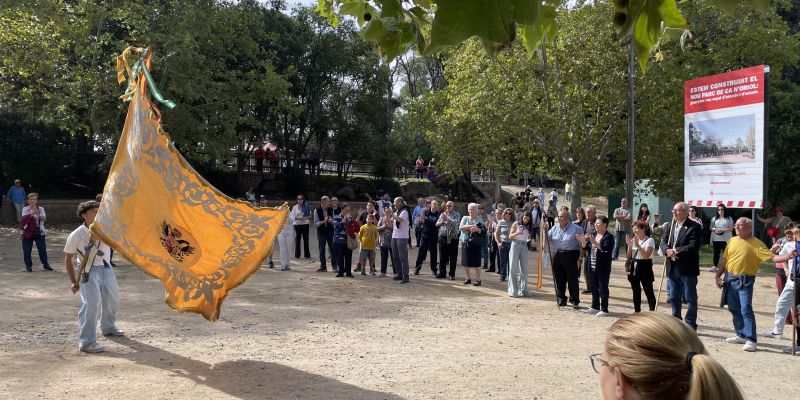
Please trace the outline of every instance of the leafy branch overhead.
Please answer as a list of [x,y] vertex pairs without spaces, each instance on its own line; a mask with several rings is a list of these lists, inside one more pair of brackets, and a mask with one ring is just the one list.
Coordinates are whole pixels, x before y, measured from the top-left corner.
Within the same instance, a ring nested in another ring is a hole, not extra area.
[[[457,45],[474,36],[479,38],[490,55],[510,47],[519,31],[525,48],[531,56],[544,38],[554,36],[559,29],[555,19],[557,7],[569,7],[567,0],[318,0],[317,11],[333,24],[338,23],[343,15],[357,19],[365,39],[376,44],[383,56],[392,60],[414,46],[420,53],[427,55],[434,54]],[[686,28],[687,24],[677,5],[675,0],[613,0],[615,11],[608,17],[620,39],[632,33],[636,52],[642,70],[646,69],[650,51],[658,42],[664,28]],[[712,0],[725,12],[732,13],[738,4],[738,0]],[[769,8],[769,0],[747,0],[756,10],[765,11]]]

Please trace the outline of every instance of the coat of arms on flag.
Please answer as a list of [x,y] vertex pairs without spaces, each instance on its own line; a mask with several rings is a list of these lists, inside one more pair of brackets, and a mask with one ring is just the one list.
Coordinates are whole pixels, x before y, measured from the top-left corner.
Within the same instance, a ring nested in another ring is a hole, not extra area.
[[[211,321],[218,319],[222,302],[228,293],[260,268],[288,214],[288,207],[270,208],[256,208],[247,202],[234,200],[221,193],[200,176],[178,152],[160,125],[157,107],[148,99],[147,90],[155,98],[170,107],[175,105],[161,98],[149,74],[151,52],[144,49],[129,48],[117,59],[118,75],[122,83],[126,70],[130,86],[123,98],[130,101],[127,117],[105,188],[100,209],[91,231],[143,271],[161,280],[166,289],[165,302],[177,311],[198,313]],[[140,59],[131,67],[127,59],[138,54]]]

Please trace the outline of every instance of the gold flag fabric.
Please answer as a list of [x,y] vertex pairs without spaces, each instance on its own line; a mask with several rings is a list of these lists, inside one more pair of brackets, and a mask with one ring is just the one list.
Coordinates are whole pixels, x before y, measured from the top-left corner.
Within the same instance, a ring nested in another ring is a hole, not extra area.
[[159,279],[166,288],[165,302],[177,311],[199,313],[212,322],[219,318],[221,304],[231,289],[241,284],[258,269],[271,250],[272,245],[288,214],[288,207],[256,208],[247,202],[234,200],[221,193],[200,176],[179,153],[161,127],[157,110],[146,96],[149,62],[149,56],[144,63],[133,70],[123,61],[132,82],[124,98],[130,100],[126,121],[104,191],[100,209],[91,228],[92,232],[144,272]]

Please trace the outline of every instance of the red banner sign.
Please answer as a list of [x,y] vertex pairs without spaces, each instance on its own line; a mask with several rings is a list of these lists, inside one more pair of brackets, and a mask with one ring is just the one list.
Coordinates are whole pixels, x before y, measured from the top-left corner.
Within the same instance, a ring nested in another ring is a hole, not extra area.
[[764,65],[753,67],[696,79],[685,82],[685,114],[759,103],[763,103],[765,95]]

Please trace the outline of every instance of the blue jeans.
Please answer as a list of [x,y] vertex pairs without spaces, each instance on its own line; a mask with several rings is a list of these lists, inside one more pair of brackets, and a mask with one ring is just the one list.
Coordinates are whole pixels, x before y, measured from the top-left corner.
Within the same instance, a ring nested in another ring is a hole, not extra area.
[[102,334],[109,334],[116,331],[115,316],[120,304],[120,300],[115,273],[111,267],[95,266],[91,269],[88,282],[81,282],[79,287],[81,299],[83,303],[78,315],[80,332],[79,337],[79,350],[85,349],[89,345],[96,342],[96,329],[98,317],[100,319]]
[[[623,231],[616,231],[615,230],[614,235],[615,240],[614,245],[612,256],[613,259],[617,259],[619,255],[621,243],[625,243],[625,240],[627,232]],[[627,248],[627,243],[626,245],[626,250]]]
[[24,263],[27,270],[32,270],[32,260],[31,255],[34,242],[36,243],[39,258],[42,263],[43,267],[49,267],[48,259],[46,249],[45,235],[40,235],[27,239],[22,239]]
[[506,278],[509,268],[509,264],[510,252],[511,244],[507,242],[501,242],[498,253],[499,253],[499,269],[501,277]]
[[[697,276],[686,276],[680,275],[676,267],[672,267],[670,271],[668,279],[669,299],[672,309],[672,315],[678,319],[682,319],[691,327],[696,330],[697,326],[696,320],[697,316],[697,293],[696,289],[697,283]],[[685,318],[682,318],[682,295],[687,300],[688,306]]]
[[735,275],[727,274],[726,279],[729,285],[727,295],[728,308],[732,316],[734,328],[737,336],[752,342],[757,342],[756,327],[756,323],[752,303],[754,284],[757,277],[745,275]]

